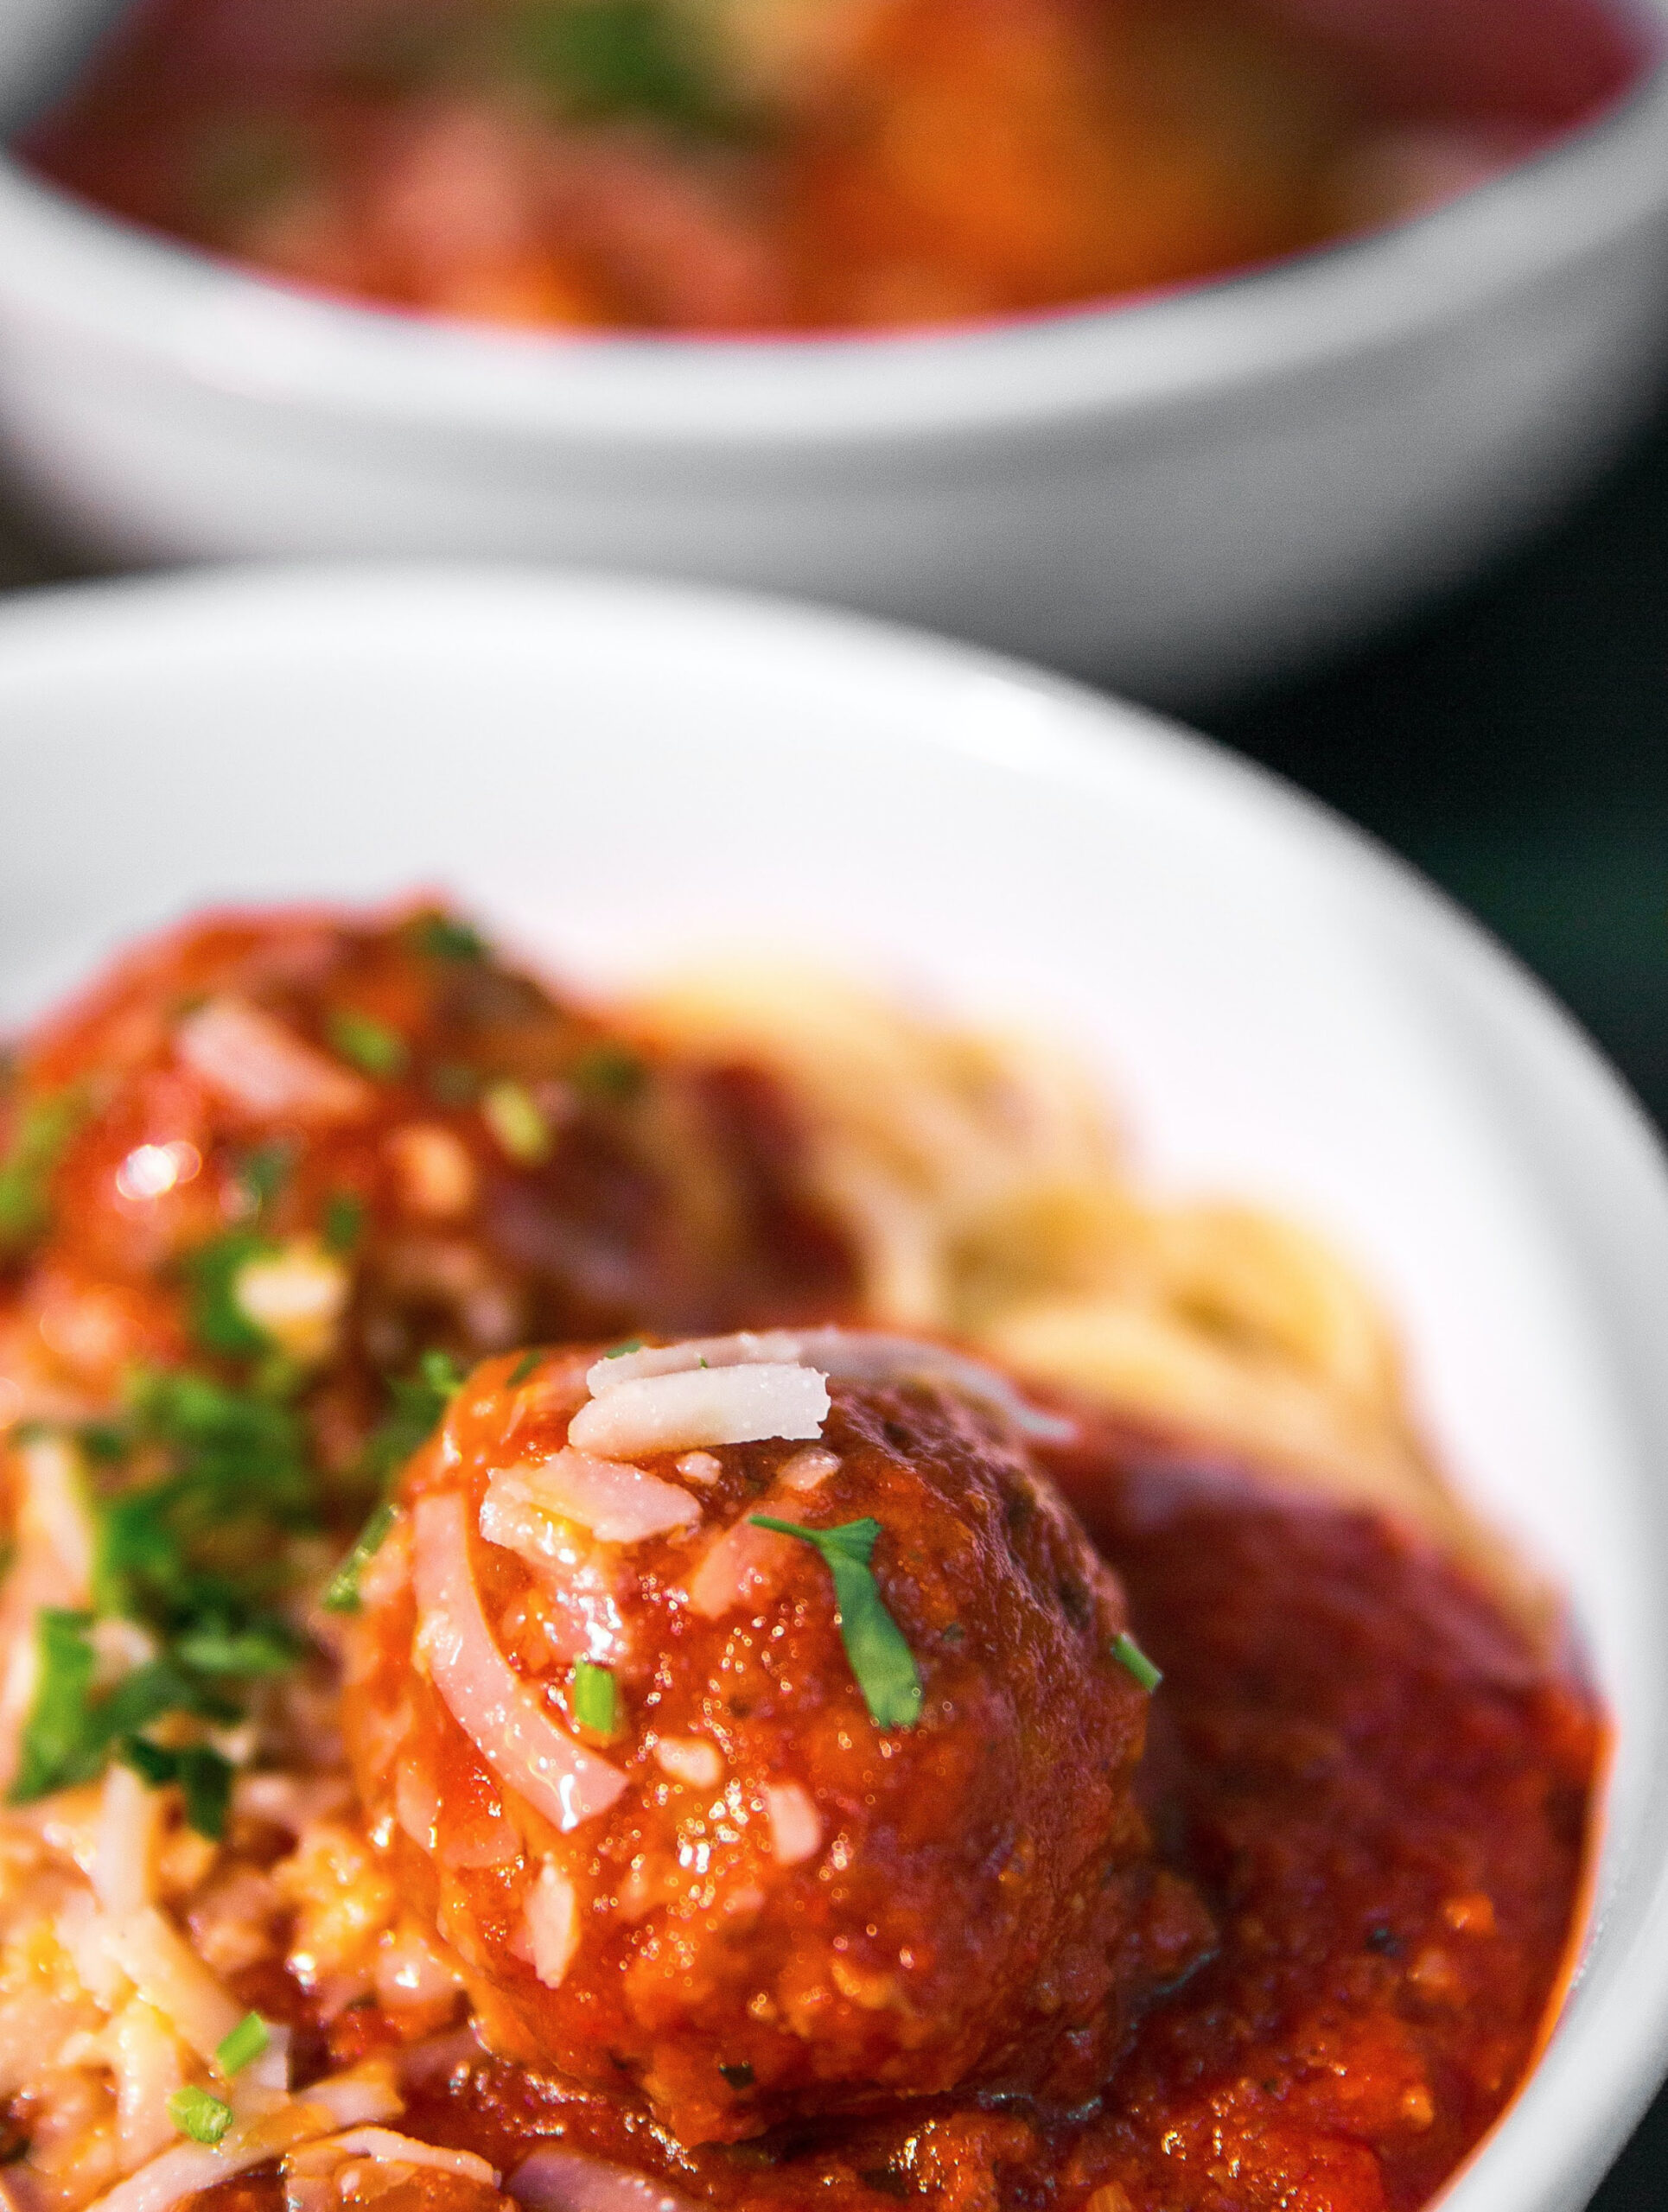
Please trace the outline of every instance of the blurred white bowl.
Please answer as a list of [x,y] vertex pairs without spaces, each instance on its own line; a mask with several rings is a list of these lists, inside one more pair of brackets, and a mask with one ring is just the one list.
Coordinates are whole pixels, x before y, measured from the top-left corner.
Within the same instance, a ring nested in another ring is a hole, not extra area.
[[[1338,641],[1468,569],[1568,497],[1639,413],[1668,355],[1668,64],[1605,120],[1448,207],[1381,235],[1146,304],[962,334],[791,343],[519,336],[420,321],[301,296],[100,217],[0,158],[0,423],[20,473],[50,512],[93,548],[137,559],[315,552],[496,554],[697,576],[819,595],[946,628],[1174,698],[1260,673]],[[114,0],[12,0],[0,10],[0,107],[22,114],[76,29]],[[1639,0],[1659,34],[1668,0]]]
[[962,1007],[1054,1025],[1103,1060],[1150,1173],[1293,1208],[1354,1249],[1392,1300],[1430,1431],[1453,1472],[1569,1589],[1616,1726],[1605,1848],[1583,1962],[1552,2044],[1517,2103],[1444,2201],[1448,2212],[1578,2212],[1668,2059],[1668,1175],[1642,1117],[1558,1009],[1440,899],[1316,807],[1174,728],[977,654],[835,618],[642,584],[360,569],[86,588],[0,607],[0,1023],[15,1020],[135,931],[209,898],[379,895],[420,884],[448,887],[568,967],[602,979],[678,962],[715,944],[767,941],[921,982]]

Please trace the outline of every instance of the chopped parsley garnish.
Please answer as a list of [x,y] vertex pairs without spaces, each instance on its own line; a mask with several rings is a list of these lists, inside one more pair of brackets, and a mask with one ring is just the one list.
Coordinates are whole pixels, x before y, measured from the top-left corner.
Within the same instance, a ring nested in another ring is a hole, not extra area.
[[52,1174],[86,1115],[87,1102],[79,1086],[59,1090],[22,1104],[9,1146],[0,1162],[0,1258],[23,1249],[45,1232],[50,1223],[48,1189]]
[[322,1601],[324,1610],[335,1613],[355,1613],[361,1603],[360,1585],[363,1571],[379,1548],[396,1519],[398,1509],[392,1501],[385,1501],[372,1511],[354,1544],[326,1588]]
[[690,27],[665,0],[521,0],[510,21],[511,59],[543,89],[563,116],[588,122],[639,118],[694,133],[732,132],[741,125],[740,110]]
[[535,1348],[525,1351],[506,1379],[506,1389],[517,1389],[530,1379],[543,1362],[544,1355],[541,1350]]
[[175,1638],[173,1648],[181,1663],[197,1672],[209,1675],[251,1678],[287,1672],[302,1655],[300,1641],[281,1621],[271,1619],[233,1630],[211,1620],[185,1630]]
[[440,910],[415,916],[404,931],[408,944],[417,953],[440,961],[477,962],[486,958],[488,948],[479,932],[469,925]]
[[552,1146],[550,1128],[542,1111],[526,1086],[511,1080],[496,1083],[485,1092],[481,1103],[481,1116],[503,1152],[519,1165],[535,1166],[547,1158]]
[[188,2085],[174,2093],[168,2100],[167,2110],[177,2130],[196,2142],[211,2147],[218,2145],[231,2128],[233,2120],[232,2107],[199,2085]]
[[442,1350],[430,1349],[423,1354],[419,1362],[419,1370],[427,1387],[440,1400],[442,1408],[462,1387],[467,1377],[452,1356]]
[[613,1737],[617,1726],[617,1699],[615,1678],[611,1669],[582,1658],[575,1662],[572,1681],[572,1714],[578,1726],[602,1737]]
[[229,1761],[207,1745],[194,1745],[177,1752],[176,1777],[181,1788],[187,1823],[194,1831],[216,1842],[222,1839],[230,1803],[233,1770]]
[[33,1701],[22,1737],[18,1768],[9,1795],[13,1802],[27,1802],[56,1788],[92,1778],[102,1763],[102,1748],[87,1745],[85,1713],[97,1662],[88,1635],[93,1616],[86,1612],[46,1607],[37,1613],[35,1624],[36,1680]]
[[1111,1646],[1111,1656],[1127,1670],[1143,1689],[1149,1694],[1156,1690],[1163,1679],[1162,1672],[1146,1655],[1131,1635],[1125,1631],[1119,1634]]
[[608,1350],[602,1357],[609,1360],[618,1359],[637,1352],[644,1349],[644,1340],[640,1338],[631,1338]]
[[410,1048],[399,1033],[372,1017],[353,1009],[342,1007],[331,1011],[327,1026],[329,1040],[335,1050],[374,1079],[389,1079],[402,1073],[410,1061]]
[[223,2075],[231,2078],[264,2054],[270,2046],[271,2037],[267,2024],[258,2013],[251,2011],[221,2040],[215,2051],[215,2063]]
[[143,1736],[126,1736],[117,1744],[115,1755],[153,1788],[178,1783],[188,1826],[212,1840],[221,1840],[230,1802],[233,1770],[229,1761],[207,1744],[175,1749],[158,1745]]
[[882,1526],[872,1516],[822,1530],[765,1516],[751,1515],[750,1523],[807,1543],[818,1551],[831,1573],[845,1652],[872,1719],[881,1728],[911,1728],[919,1721],[923,1694],[919,1669],[904,1636],[885,1605],[869,1563]]
[[602,1043],[583,1054],[569,1071],[571,1080],[583,1096],[604,1103],[627,1103],[641,1095],[649,1082],[648,1066],[638,1054],[618,1044]]
[[[177,1738],[181,1719],[201,1730],[242,1719],[241,1686],[288,1669],[302,1656],[302,1641],[275,1607],[285,1585],[285,1538],[316,1525],[317,1487],[299,1416],[289,1406],[185,1369],[137,1376],[120,1419],[99,1424],[99,1467],[88,1472],[93,1531],[92,1611],[43,1611],[36,1620],[37,1677],[11,1797],[20,1802],[95,1777],[118,1754],[155,1786],[178,1783],[192,1827],[217,1836],[224,1825],[232,1771],[225,1758],[200,1739],[157,1745],[143,1732],[167,1716]],[[127,1620],[144,1630],[151,1653],[107,1686],[99,1685],[92,1633],[97,1618]]]
[[323,1228],[325,1246],[334,1254],[342,1257],[352,1252],[359,1243],[363,1230],[366,1210],[362,1200],[353,1192],[338,1192],[332,1195],[327,1204]]

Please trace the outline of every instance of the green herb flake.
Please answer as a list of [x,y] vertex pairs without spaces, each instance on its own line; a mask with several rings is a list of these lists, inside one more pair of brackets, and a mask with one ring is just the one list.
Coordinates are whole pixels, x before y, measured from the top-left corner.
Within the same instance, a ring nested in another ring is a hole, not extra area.
[[571,1067],[569,1077],[583,1096],[595,1102],[611,1104],[627,1104],[642,1095],[649,1082],[648,1066],[639,1055],[615,1043],[602,1043],[585,1052]]
[[361,1601],[360,1585],[363,1570],[376,1554],[394,1523],[398,1510],[392,1501],[385,1501],[372,1513],[355,1543],[327,1586],[321,1602],[325,1611],[347,1615],[359,1611]]
[[645,1341],[640,1338],[632,1338],[608,1350],[603,1356],[606,1359],[612,1360],[621,1358],[641,1351],[645,1348]]
[[271,2041],[268,2025],[258,2012],[251,2011],[221,2041],[215,2050],[215,2063],[221,2073],[229,2079],[266,2052]]
[[430,1349],[422,1354],[419,1363],[419,1370],[424,1382],[435,1394],[448,1403],[463,1386],[468,1376],[449,1352],[439,1349]]
[[92,1778],[99,1770],[102,1749],[88,1703],[95,1668],[95,1656],[88,1635],[93,1617],[88,1612],[45,1607],[36,1615],[35,1625],[36,1678],[33,1699],[22,1732],[17,1768],[8,1798],[15,1805],[31,1802],[55,1789]]
[[665,0],[522,0],[509,19],[511,60],[544,92],[563,117],[589,122],[640,118],[694,133],[709,134],[733,130],[741,125],[737,105],[690,26]]
[[551,1135],[544,1116],[530,1091],[520,1083],[503,1080],[488,1087],[481,1102],[481,1114],[505,1155],[521,1166],[538,1165],[548,1157],[551,1148]]
[[542,1363],[544,1355],[541,1350],[534,1348],[525,1351],[507,1377],[505,1388],[512,1389],[519,1388],[530,1379]]
[[0,1163],[0,1258],[22,1250],[38,1239],[50,1225],[49,1184],[54,1172],[86,1116],[86,1100],[80,1086],[73,1086],[22,1103],[16,1118],[10,1142]]
[[1156,1690],[1163,1679],[1162,1672],[1146,1655],[1131,1635],[1125,1631],[1118,1635],[1111,1646],[1111,1656],[1121,1664],[1143,1690],[1149,1694]]
[[154,1744],[143,1736],[131,1735],[120,1739],[116,1748],[116,1757],[153,1789],[159,1789],[176,1781],[178,1772],[178,1752]]
[[359,1243],[363,1230],[366,1210],[362,1200],[353,1192],[339,1192],[332,1194],[327,1204],[323,1225],[323,1236],[326,1246],[334,1254],[342,1257],[350,1254]]
[[871,1516],[825,1529],[815,1529],[763,1515],[753,1515],[749,1522],[808,1544],[819,1552],[832,1576],[843,1641],[851,1668],[874,1723],[882,1729],[914,1727],[920,1719],[923,1694],[919,1669],[903,1634],[885,1605],[869,1562],[882,1526]]
[[331,1011],[326,1028],[333,1047],[367,1075],[378,1079],[391,1079],[403,1072],[410,1061],[410,1048],[398,1032],[372,1017],[351,1008],[341,1007]]
[[187,1824],[194,1832],[216,1843],[223,1839],[230,1803],[233,1771],[231,1762],[207,1745],[188,1747],[179,1753],[179,1779]]
[[233,1770],[230,1762],[209,1745],[199,1744],[175,1749],[162,1746],[138,1734],[118,1735],[115,1746],[116,1756],[153,1789],[178,1784],[188,1827],[216,1843],[222,1840],[230,1805]]
[[302,1645],[285,1624],[275,1618],[236,1627],[208,1620],[186,1629],[173,1641],[173,1653],[181,1663],[196,1671],[211,1675],[247,1678],[286,1673],[302,1656]]
[[613,1738],[617,1727],[617,1690],[613,1670],[583,1658],[576,1661],[572,1680],[572,1708],[574,1719],[579,1726],[604,1738]]
[[179,2132],[194,2141],[211,2147],[219,2145],[233,2124],[232,2107],[199,2085],[188,2085],[172,2094],[167,2103],[168,2113]]
[[407,924],[404,933],[408,945],[418,954],[438,961],[473,963],[485,959],[488,950],[483,938],[473,926],[438,909],[416,916]]
[[[178,1784],[190,1826],[211,1838],[224,1833],[232,1768],[201,1740],[163,1747],[144,1732],[167,1715],[211,1727],[242,1720],[241,1685],[292,1668],[305,1647],[273,1605],[287,1582],[286,1537],[318,1527],[318,1481],[298,1414],[288,1405],[188,1369],[137,1373],[129,1383],[125,1413],[100,1425],[101,1493],[92,1495],[92,1612],[41,1611],[36,1622],[38,1669],[12,1796],[20,1802],[97,1777],[114,1754],[155,1787]],[[98,1685],[91,1627],[96,1616],[129,1619],[147,1630],[156,1654],[106,1688]]]

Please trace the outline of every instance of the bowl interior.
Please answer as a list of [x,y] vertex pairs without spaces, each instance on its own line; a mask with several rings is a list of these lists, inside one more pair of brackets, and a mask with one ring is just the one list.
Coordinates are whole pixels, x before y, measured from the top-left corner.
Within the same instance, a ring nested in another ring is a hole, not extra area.
[[[1600,75],[1628,89],[1498,178],[1415,219],[1222,276],[1127,300],[937,328],[769,339],[519,331],[417,315],[305,292],[112,219],[43,183],[0,145],[0,305],[29,330],[68,332],[84,358],[114,350],[124,376],[183,373],[192,388],[370,423],[395,436],[466,429],[497,446],[515,435],[576,439],[606,466],[633,454],[667,458],[794,450],[821,459],[922,435],[944,445],[1046,423],[1142,417],[1136,435],[1169,436],[1194,405],[1242,390],[1257,404],[1295,370],[1344,365],[1381,346],[1476,315],[1589,262],[1668,211],[1668,0],[1261,0],[1353,50],[1408,57],[1419,41],[1487,53],[1502,42],[1477,32],[1497,15],[1539,29],[1535,51],[1562,36],[1594,48]],[[12,0],[0,10],[0,141],[71,77],[93,41],[133,0]]]
[[1650,2088],[1664,2044],[1668,1903],[1668,1625],[1657,1598],[1668,1560],[1668,1509],[1652,1471],[1668,1452],[1668,1181],[1641,1119],[1557,1010],[1430,892],[1296,796],[1153,721],[982,657],[849,621],[694,594],[505,574],[358,571],[99,588],[0,612],[0,1020],[14,1022],[124,938],[201,902],[448,887],[570,972],[603,982],[727,947],[803,952],[1074,1038],[1103,1068],[1141,1165],[1162,1184],[1240,1192],[1306,1217],[1360,1258],[1401,1319],[1416,1397],[1453,1476],[1567,1586],[1618,1725],[1608,1842],[1588,1960],[1549,2059],[1452,2201],[1472,2209],[1574,2205]]

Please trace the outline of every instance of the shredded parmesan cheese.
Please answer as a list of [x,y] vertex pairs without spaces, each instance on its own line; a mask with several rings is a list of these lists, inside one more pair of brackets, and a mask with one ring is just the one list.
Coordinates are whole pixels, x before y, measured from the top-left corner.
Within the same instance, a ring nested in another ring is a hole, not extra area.
[[816,1854],[823,1840],[823,1823],[815,1804],[806,1789],[795,1781],[784,1783],[766,1785],[763,1793],[772,1837],[773,1853],[779,1864],[787,1867],[798,1866]]
[[[690,1529],[699,1523],[702,1509],[688,1492],[630,1464],[597,1458],[569,1447],[542,1463],[524,1463],[493,1475],[482,1505],[480,1525],[486,1540],[503,1545],[507,1540],[495,1530],[519,1526],[519,1515],[528,1509],[587,1528],[602,1543],[632,1544],[654,1535]],[[509,1541],[508,1548],[520,1549],[520,1543]]]
[[442,1700],[496,1774],[563,1833],[608,1809],[627,1785],[623,1773],[557,1728],[532,1692],[508,1664],[491,1636],[470,1569],[467,1510],[460,1496],[424,1497],[416,1505],[414,1566],[420,1645]]
[[803,1338],[797,1332],[780,1330],[763,1332],[740,1332],[726,1337],[685,1340],[669,1346],[652,1347],[603,1357],[590,1367],[585,1378],[593,1396],[600,1398],[626,1384],[654,1376],[701,1369],[714,1370],[748,1364],[795,1364],[801,1359]]
[[810,1368],[780,1363],[679,1370],[643,1376],[612,1387],[576,1412],[570,1424],[569,1442],[578,1450],[616,1459],[657,1452],[676,1452],[776,1438],[808,1439],[818,1437],[830,1408],[825,1377]]
[[169,2020],[183,2041],[206,2062],[212,2063],[219,2045],[243,2018],[243,2012],[206,1968],[176,1929],[153,1906],[144,1906],[109,1924],[105,1942],[111,1957],[144,1999]]
[[580,1939],[578,1903],[571,1882],[548,1855],[530,1891],[524,1910],[533,1967],[540,1981],[552,1989],[560,1986],[577,1951]]
[[218,2146],[177,2142],[99,2199],[92,2212],[167,2212],[240,2172],[283,2155],[299,2143],[357,2125],[373,2123],[398,2115],[403,2105],[386,2063],[372,2063],[312,2086],[302,2098],[239,2095],[237,2103],[249,2110]]
[[1068,1441],[1076,1432],[1072,1422],[1028,1404],[1004,1375],[984,1362],[938,1343],[895,1334],[829,1326],[803,1331],[740,1332],[728,1337],[691,1340],[602,1359],[589,1368],[586,1381],[598,1401],[640,1381],[686,1372],[764,1365],[803,1364],[836,1378],[876,1382],[926,1379],[947,1382],[967,1396],[992,1407],[1026,1433],[1053,1441]]
[[161,1800],[130,1768],[118,1761],[109,1768],[103,1786],[92,1872],[93,1888],[104,1910],[117,1920],[123,1921],[152,1902],[153,1866]]
[[716,1745],[700,1738],[659,1738],[653,1747],[653,1756],[660,1768],[673,1779],[692,1788],[709,1789],[716,1788],[723,1778],[723,1759]]
[[112,2020],[107,2035],[117,2090],[117,2119],[124,2164],[130,2171],[165,2149],[175,2139],[175,2129],[168,2110],[168,2099],[184,2084],[179,2043],[163,2017],[143,1999],[134,1998]]
[[259,1118],[292,1117],[317,1124],[353,1120],[368,1112],[374,1100],[366,1083],[302,1040],[271,1015],[242,998],[226,996],[213,1000],[185,1018],[175,1033],[179,1058],[225,1100]]
[[500,2180],[499,2171],[477,2154],[429,2144],[385,2127],[367,2125],[308,2145],[290,2161],[292,2167],[303,2168],[335,2158],[360,2157],[381,2164],[395,2163],[456,2175],[496,2190]]
[[811,1446],[794,1454],[778,1469],[775,1479],[778,1484],[797,1494],[809,1494],[839,1469],[841,1463],[838,1455],[818,1446]]

